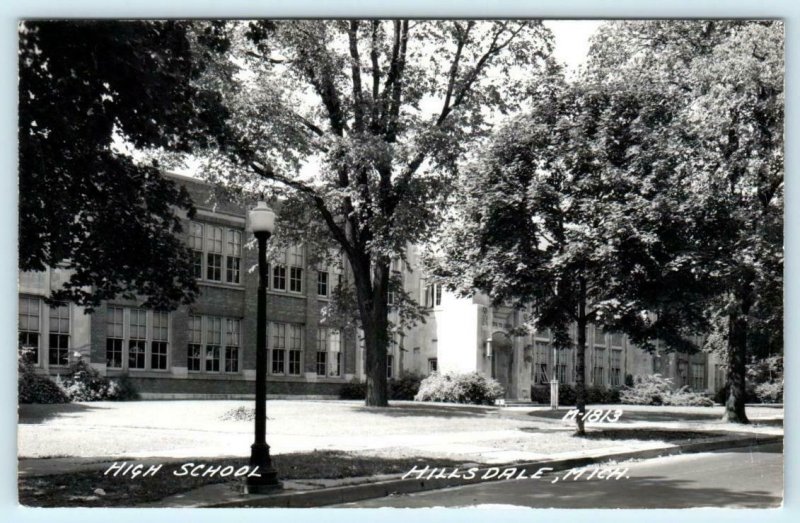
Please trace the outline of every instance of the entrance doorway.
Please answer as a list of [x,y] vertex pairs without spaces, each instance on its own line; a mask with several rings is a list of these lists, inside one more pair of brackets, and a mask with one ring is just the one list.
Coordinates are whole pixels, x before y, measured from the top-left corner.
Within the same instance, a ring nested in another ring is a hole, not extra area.
[[504,390],[504,399],[515,399],[512,393],[513,377],[513,358],[514,358],[511,340],[505,332],[499,331],[492,334],[492,377],[500,383]]

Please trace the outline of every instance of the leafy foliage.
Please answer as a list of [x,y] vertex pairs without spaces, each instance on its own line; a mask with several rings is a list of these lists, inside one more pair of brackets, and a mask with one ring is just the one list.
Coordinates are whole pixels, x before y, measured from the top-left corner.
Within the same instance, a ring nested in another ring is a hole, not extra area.
[[476,372],[462,374],[454,373],[439,373],[435,372],[422,380],[419,390],[415,397],[415,401],[429,401],[455,403],[488,404],[493,404],[494,400],[503,396],[504,392],[502,386],[495,380]]
[[[423,378],[417,374],[409,373],[399,378],[389,380],[388,384],[389,398],[393,400],[413,400],[418,392]],[[340,388],[339,395],[340,399],[366,399],[366,383],[362,382],[351,382],[345,384]]]
[[[261,192],[284,201],[276,236],[340,249],[348,260],[354,280],[354,297],[366,350],[367,404],[384,406],[387,400],[386,375],[386,348],[390,338],[387,301],[391,286],[390,259],[403,256],[408,244],[424,241],[440,218],[460,163],[492,129],[494,114],[517,110],[525,92],[524,72],[540,67],[551,48],[551,36],[539,21],[339,20],[261,20],[249,22],[231,22],[220,29],[231,45],[213,59],[197,84],[220,95],[229,115],[225,121],[231,131],[224,143],[204,157],[203,171],[207,180],[245,195]],[[400,319],[417,320],[416,310]]]
[[132,384],[126,377],[110,379],[102,375],[87,362],[83,359],[78,359],[70,365],[68,372],[63,376],[58,375],[56,382],[71,401],[120,401],[137,400],[139,396]]
[[55,382],[46,375],[38,374],[34,365],[26,360],[21,355],[18,359],[18,402],[21,404],[33,403],[44,404],[52,404],[69,403],[70,399]]
[[624,387],[620,393],[620,399],[622,403],[636,405],[659,405],[682,406],[713,406],[714,402],[706,394],[692,391],[686,386],[676,389],[670,378],[665,378],[658,374],[636,376],[632,387]]
[[225,112],[214,95],[201,91],[191,84],[204,63],[195,56],[187,31],[188,23],[173,21],[24,21],[19,27],[19,145],[20,213],[19,269],[37,271],[56,266],[71,270],[68,282],[52,296],[52,301],[72,301],[90,308],[111,297],[146,297],[145,306],[168,308],[193,299],[197,291],[188,251],[176,234],[182,230],[176,211],[194,212],[188,193],[160,175],[158,163],[137,161],[122,145],[185,152],[223,136]]
[[[616,404],[620,403],[620,388],[594,385],[586,388],[586,404]],[[577,393],[575,385],[559,383],[559,405],[575,405],[577,402]],[[549,386],[533,386],[531,397],[532,401],[544,404],[550,404],[550,390]]]

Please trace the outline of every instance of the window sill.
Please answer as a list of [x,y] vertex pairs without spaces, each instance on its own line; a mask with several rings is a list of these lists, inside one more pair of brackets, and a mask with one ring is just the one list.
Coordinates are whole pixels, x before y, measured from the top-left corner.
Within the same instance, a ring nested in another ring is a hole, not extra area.
[[243,284],[236,284],[216,281],[210,280],[198,279],[197,281],[198,285],[216,288],[221,288],[233,290],[244,291],[245,289]]

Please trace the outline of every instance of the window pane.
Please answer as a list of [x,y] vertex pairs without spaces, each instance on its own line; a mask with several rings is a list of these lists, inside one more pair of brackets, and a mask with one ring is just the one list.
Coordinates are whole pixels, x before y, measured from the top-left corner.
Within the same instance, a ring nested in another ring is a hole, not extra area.
[[328,296],[328,283],[329,273],[325,271],[317,272],[317,286],[318,284],[317,293],[320,296]]
[[285,266],[279,265],[275,265],[273,269],[273,289],[280,290],[286,290],[286,270]]
[[206,279],[213,281],[222,281],[222,255],[218,254],[208,253],[206,258],[207,262],[206,273]]

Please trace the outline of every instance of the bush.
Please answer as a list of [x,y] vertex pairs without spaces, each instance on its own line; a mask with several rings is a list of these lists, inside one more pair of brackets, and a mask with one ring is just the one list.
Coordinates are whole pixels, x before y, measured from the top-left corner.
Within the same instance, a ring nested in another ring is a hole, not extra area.
[[[596,386],[586,386],[587,400],[587,404],[613,404],[620,403],[620,390],[617,388],[609,388],[594,385]],[[576,405],[577,396],[576,387],[571,384],[559,384],[559,405]],[[533,386],[531,396],[532,401],[546,404],[550,404],[550,386]]]
[[396,380],[390,380],[388,385],[389,391],[389,398],[393,400],[413,400],[419,390],[421,382],[423,378],[417,374],[409,373]]
[[120,401],[138,399],[138,394],[127,376],[116,379],[110,379],[102,375],[81,358],[76,361],[70,365],[69,371],[64,377],[58,376],[56,382],[67,396],[73,401]]
[[633,387],[625,387],[620,393],[621,403],[637,405],[659,405],[682,406],[713,406],[714,402],[706,394],[691,391],[688,387],[683,387],[674,391],[671,379],[662,377],[660,374],[636,376]]
[[451,373],[434,373],[422,380],[415,401],[433,401],[455,403],[486,404],[492,404],[494,400],[503,396],[504,392],[502,386],[495,380],[484,376],[476,372],[463,374]]
[[36,403],[45,404],[69,403],[70,399],[58,385],[47,376],[36,373],[35,368],[32,364],[25,362],[23,358],[18,358],[18,396],[20,404]]
[[783,403],[783,380],[772,382],[767,382],[760,384],[755,387],[755,394],[761,403]]
[[[394,400],[413,400],[419,389],[422,377],[415,374],[411,373],[405,375],[398,379],[393,379],[388,381],[388,391],[389,399]],[[344,384],[339,391],[339,398],[347,400],[366,399],[366,383],[354,381]]]
[[345,383],[340,389],[339,394],[339,399],[349,400],[366,399],[366,383],[358,382],[354,381],[354,382]]

